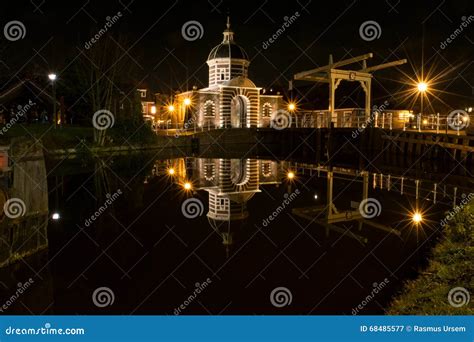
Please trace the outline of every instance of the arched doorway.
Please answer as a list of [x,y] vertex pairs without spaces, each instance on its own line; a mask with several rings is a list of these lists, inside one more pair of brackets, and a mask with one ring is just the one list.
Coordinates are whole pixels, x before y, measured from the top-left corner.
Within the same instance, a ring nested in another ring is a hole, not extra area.
[[247,118],[249,102],[248,98],[242,95],[237,95],[232,99],[231,108],[231,127],[236,128],[246,127],[247,123]]

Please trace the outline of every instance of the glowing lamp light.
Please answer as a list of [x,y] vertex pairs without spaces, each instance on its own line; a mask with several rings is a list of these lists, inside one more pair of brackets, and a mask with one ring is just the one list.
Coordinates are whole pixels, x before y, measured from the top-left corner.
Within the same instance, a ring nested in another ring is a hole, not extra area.
[[428,88],[428,87],[427,83],[423,82],[421,82],[417,84],[418,91],[423,92],[425,92]]
[[54,220],[56,221],[60,219],[60,214],[58,212],[54,212],[51,217],[53,221]]
[[174,105],[169,105],[167,108],[169,112],[174,112],[175,108]]
[[168,168],[168,174],[170,175],[174,175],[175,173],[175,172],[174,168],[170,168],[169,170]]
[[156,114],[157,110],[156,106],[151,106],[151,112],[152,114]]
[[415,212],[414,214],[413,212],[412,221],[416,224],[418,224],[422,222],[423,218],[421,213],[419,212]]
[[287,173],[287,178],[291,180],[292,179],[294,179],[295,175],[295,173],[291,171]]
[[425,120],[424,118],[423,123],[425,126],[428,122],[428,120],[426,119]]
[[184,100],[184,104],[187,106],[189,106],[191,103],[191,99],[189,98],[185,98]]
[[316,194],[314,194],[314,198],[315,200],[318,199],[318,195]]
[[48,77],[51,81],[55,81],[57,77],[57,75],[53,73],[52,73],[48,75]]
[[192,188],[192,184],[189,182],[185,182],[183,186],[185,190],[191,190]]
[[289,103],[288,106],[288,110],[290,111],[294,111],[296,109],[296,105],[293,103]]

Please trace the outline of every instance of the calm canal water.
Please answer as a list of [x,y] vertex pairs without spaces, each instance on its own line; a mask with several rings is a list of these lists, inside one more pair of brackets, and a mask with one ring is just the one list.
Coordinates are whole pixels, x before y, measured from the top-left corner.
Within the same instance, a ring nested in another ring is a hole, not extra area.
[[[444,213],[472,189],[472,180],[463,176],[462,168],[444,180],[442,166],[421,165],[409,170],[398,162],[395,167],[341,163],[329,167],[315,164],[311,160],[279,161],[274,158],[191,158],[177,157],[157,158],[150,154],[89,160],[51,161],[46,162],[48,210],[47,224],[34,241],[25,242],[29,235],[17,238],[31,247],[32,254],[0,270],[3,302],[7,301],[20,283],[24,284],[30,277],[35,282],[12,302],[4,313],[13,314],[257,314],[381,314],[408,278],[414,278],[425,264],[428,253],[436,239]],[[102,299],[94,297],[94,291],[105,286],[108,292]],[[419,211],[424,219],[420,225],[413,224],[412,214]],[[371,208],[361,216],[360,204],[365,198]],[[272,298],[271,293],[278,288],[285,288],[280,298]],[[429,178],[423,170],[434,171]],[[101,307],[101,300],[111,305]],[[55,213],[60,217],[56,220],[51,218]]]

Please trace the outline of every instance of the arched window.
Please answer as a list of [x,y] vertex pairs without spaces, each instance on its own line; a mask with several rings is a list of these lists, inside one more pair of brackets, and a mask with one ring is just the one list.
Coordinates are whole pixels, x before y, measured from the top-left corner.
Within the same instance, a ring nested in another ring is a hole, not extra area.
[[211,100],[209,100],[205,102],[204,107],[204,116],[207,117],[214,117],[215,115],[215,105],[213,101]]
[[272,174],[272,164],[269,162],[263,162],[262,165],[262,175],[265,177],[270,177]]
[[272,111],[272,106],[271,104],[267,102],[268,103],[264,103],[263,107],[262,116],[265,117],[271,117]]

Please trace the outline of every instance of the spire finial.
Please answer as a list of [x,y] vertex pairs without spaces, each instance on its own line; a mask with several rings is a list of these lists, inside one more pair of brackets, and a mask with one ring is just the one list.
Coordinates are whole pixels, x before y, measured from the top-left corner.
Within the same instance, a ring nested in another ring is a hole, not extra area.
[[230,27],[230,16],[228,15],[227,17],[226,30],[223,32],[224,36],[223,42],[225,43],[228,42],[233,42],[234,38],[233,39],[233,34],[234,34]]

